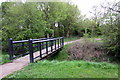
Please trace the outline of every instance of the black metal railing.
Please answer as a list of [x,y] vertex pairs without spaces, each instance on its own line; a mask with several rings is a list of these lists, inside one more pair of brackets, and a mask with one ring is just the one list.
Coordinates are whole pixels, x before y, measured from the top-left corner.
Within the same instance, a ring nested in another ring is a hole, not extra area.
[[[12,60],[19,57],[24,56],[28,54],[30,54],[30,61],[31,63],[35,61],[33,60],[39,57],[40,57],[41,60],[44,56],[42,55],[46,54],[46,56],[47,56],[49,52],[53,52],[63,47],[64,45],[64,37],[60,37],[58,38],[47,38],[33,39],[25,40],[17,41],[13,41],[13,40],[11,37],[9,40],[9,44],[10,56],[10,60]],[[34,52],[37,52],[35,51],[39,51],[39,56],[35,56],[34,58]],[[44,53],[41,51],[44,50]]]

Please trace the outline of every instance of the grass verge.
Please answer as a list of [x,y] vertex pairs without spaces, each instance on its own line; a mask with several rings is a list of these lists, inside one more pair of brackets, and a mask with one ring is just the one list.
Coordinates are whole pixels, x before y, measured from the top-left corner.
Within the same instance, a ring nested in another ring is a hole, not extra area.
[[2,64],[10,62],[8,53],[6,52],[0,52],[0,64]]
[[40,61],[37,63],[30,64],[30,65],[19,71],[15,72],[15,73],[8,76],[6,77],[9,78],[118,78],[118,66],[116,65],[111,64],[107,63],[104,62],[104,63],[87,62],[85,61],[60,61],[62,62],[56,61],[49,61],[43,60],[45,61]]
[[69,55],[68,54],[68,50],[71,44],[67,44],[69,45],[65,45],[59,53],[55,54],[51,57],[50,57],[46,60],[51,60],[49,61],[55,60],[62,61],[67,60]]

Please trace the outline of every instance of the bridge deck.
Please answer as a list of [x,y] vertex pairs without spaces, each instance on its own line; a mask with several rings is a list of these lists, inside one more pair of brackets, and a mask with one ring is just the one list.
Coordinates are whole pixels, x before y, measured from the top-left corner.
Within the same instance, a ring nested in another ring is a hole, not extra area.
[[[49,50],[48,54],[43,54],[44,53],[46,53],[46,49],[44,49],[42,50],[42,58],[39,57],[35,59],[36,60],[34,61],[39,60],[43,58],[48,56],[47,55],[51,54],[59,49],[61,48],[56,48],[56,49],[55,51],[55,47],[53,47],[53,51],[51,53],[51,47],[48,47],[48,52]],[[19,58],[15,60],[12,61],[14,62],[17,63],[15,62],[20,63],[18,62],[23,63],[30,63],[30,57],[29,56],[31,55],[26,55],[26,56]],[[38,51],[33,53],[34,57],[34,58],[40,55],[40,52]]]

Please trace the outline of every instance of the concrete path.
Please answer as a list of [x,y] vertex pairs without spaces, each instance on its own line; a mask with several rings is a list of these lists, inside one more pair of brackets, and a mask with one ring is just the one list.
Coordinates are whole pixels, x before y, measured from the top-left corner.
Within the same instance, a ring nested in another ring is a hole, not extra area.
[[[26,56],[19,58],[15,60],[13,60],[13,62],[2,64],[4,65],[0,65],[0,79],[1,79],[6,76],[10,74],[23,68],[29,64],[30,63],[29,59],[29,55],[26,55]],[[79,41],[81,40],[79,39],[80,40],[68,41],[70,42],[65,42],[64,45],[72,43]],[[39,51],[35,52],[34,54],[35,58],[37,56],[39,56]],[[43,53],[47,50],[43,49],[42,52]],[[46,56],[46,54],[42,56],[42,57]],[[47,49],[50,50],[50,47]],[[51,52],[47,53],[50,54],[50,53]],[[57,47],[57,49],[58,49],[58,48]]]

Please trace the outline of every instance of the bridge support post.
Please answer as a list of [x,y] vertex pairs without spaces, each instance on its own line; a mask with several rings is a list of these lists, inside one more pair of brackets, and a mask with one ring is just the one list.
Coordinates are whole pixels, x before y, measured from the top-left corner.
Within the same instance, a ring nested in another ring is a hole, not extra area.
[[9,40],[9,47],[10,55],[9,53],[10,59],[11,60],[13,60],[13,39],[11,37]]
[[29,49],[30,59],[30,63],[33,63],[34,62],[33,49],[32,39],[29,39]]
[[62,48],[64,45],[64,37],[62,37]]
[[55,51],[56,49],[56,39],[55,41]]

